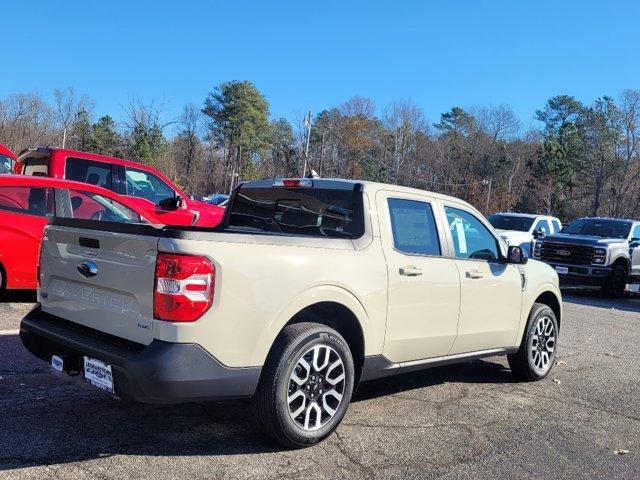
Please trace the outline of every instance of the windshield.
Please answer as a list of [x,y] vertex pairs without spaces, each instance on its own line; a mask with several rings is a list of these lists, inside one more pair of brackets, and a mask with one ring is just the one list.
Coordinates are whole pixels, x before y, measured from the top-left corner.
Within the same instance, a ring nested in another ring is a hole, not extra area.
[[568,226],[562,229],[561,233],[573,235],[580,235],[595,236],[607,238],[619,238],[623,239],[628,237],[632,223],[628,221],[614,220],[590,219],[581,219],[572,223]]
[[12,158],[6,155],[2,154],[0,154],[0,174],[11,173],[12,171],[13,162]]
[[501,230],[507,230],[524,232],[528,232],[535,218],[536,217],[526,217],[515,215],[495,214],[488,217],[488,220],[494,228]]

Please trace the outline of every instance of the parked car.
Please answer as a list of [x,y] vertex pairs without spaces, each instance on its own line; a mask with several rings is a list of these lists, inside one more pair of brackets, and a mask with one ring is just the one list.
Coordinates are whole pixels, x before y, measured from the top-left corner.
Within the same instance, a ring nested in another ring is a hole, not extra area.
[[20,153],[15,166],[15,172],[26,175],[42,176],[79,181],[103,187],[130,198],[139,208],[155,217],[162,218],[162,224],[188,226],[214,226],[219,223],[224,213],[224,208],[193,200],[169,179],[157,170],[150,166],[131,161],[65,149],[42,147],[27,149]]
[[50,217],[57,215],[61,217],[114,222],[145,223],[159,221],[145,214],[133,203],[103,188],[76,182],[46,178],[11,175],[0,175],[0,289],[34,289],[37,285],[38,252],[44,229]]
[[[150,403],[169,403],[252,396],[257,414],[267,432],[287,447],[306,447],[328,436],[341,422],[358,382],[415,370],[494,355],[506,355],[514,375],[527,381],[543,379],[553,367],[561,318],[561,295],[555,270],[540,262],[528,261],[519,245],[507,248],[484,217],[476,209],[459,199],[409,188],[356,181],[319,179],[290,179],[247,182],[234,191],[222,225],[212,230],[122,225],[117,230],[79,220],[52,221],[42,245],[40,303],[21,321],[21,339],[28,350],[60,371],[81,372],[89,383],[122,397]],[[75,294],[78,290],[92,292],[88,296]],[[81,239],[95,243],[82,247]]]
[[229,195],[221,194],[214,194],[206,199],[207,202],[212,204],[215,205],[220,205],[225,202],[229,199]]
[[529,214],[513,213],[496,213],[488,217],[488,220],[497,231],[502,239],[509,245],[520,245],[530,255],[534,241],[547,235],[558,233],[562,229],[562,224],[558,218],[550,216]]
[[0,174],[12,173],[13,167],[16,158],[15,154],[4,145],[0,144]]
[[624,294],[626,283],[640,283],[640,221],[605,218],[583,218],[575,221],[555,235],[548,236],[536,242],[533,256],[554,267],[563,284],[587,286],[598,286],[612,297],[619,297]]

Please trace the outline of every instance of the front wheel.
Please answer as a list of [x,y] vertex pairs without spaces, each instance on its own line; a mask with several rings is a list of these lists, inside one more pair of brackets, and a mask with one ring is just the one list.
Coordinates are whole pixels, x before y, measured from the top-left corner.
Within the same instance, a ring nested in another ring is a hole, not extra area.
[[522,380],[529,381],[535,381],[545,378],[551,370],[554,364],[557,351],[557,342],[559,330],[555,314],[551,308],[543,304],[535,303],[532,308],[519,350],[515,353],[507,356],[512,373]]
[[351,352],[344,338],[332,328],[317,323],[300,323],[287,326],[278,337],[266,362],[254,400],[256,412],[265,431],[282,445],[291,448],[300,448],[310,446],[327,437],[340,423],[346,412],[354,387],[354,366]]
[[628,275],[627,270],[624,265],[618,263],[618,264],[613,265],[610,275],[603,286],[603,291],[609,296],[615,298],[621,298],[624,294],[626,287],[627,279]]

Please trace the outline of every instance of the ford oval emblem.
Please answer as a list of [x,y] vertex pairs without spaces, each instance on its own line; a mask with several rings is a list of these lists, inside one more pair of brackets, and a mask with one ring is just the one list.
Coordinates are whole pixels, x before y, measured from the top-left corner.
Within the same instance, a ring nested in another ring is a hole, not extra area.
[[94,262],[88,261],[82,261],[77,267],[78,272],[85,277],[88,278],[96,276],[98,273],[98,266]]
[[571,254],[571,252],[567,250],[557,250],[557,254],[564,256],[570,256]]

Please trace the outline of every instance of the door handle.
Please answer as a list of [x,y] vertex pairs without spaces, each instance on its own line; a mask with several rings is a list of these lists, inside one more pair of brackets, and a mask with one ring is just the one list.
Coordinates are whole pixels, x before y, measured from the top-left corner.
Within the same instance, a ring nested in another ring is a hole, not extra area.
[[409,276],[418,276],[422,275],[422,272],[420,268],[413,266],[407,266],[405,267],[400,267],[399,269],[399,273],[400,275]]
[[467,271],[465,274],[467,278],[472,279],[478,279],[483,278],[484,275],[480,272],[477,270],[470,270],[472,271]]

